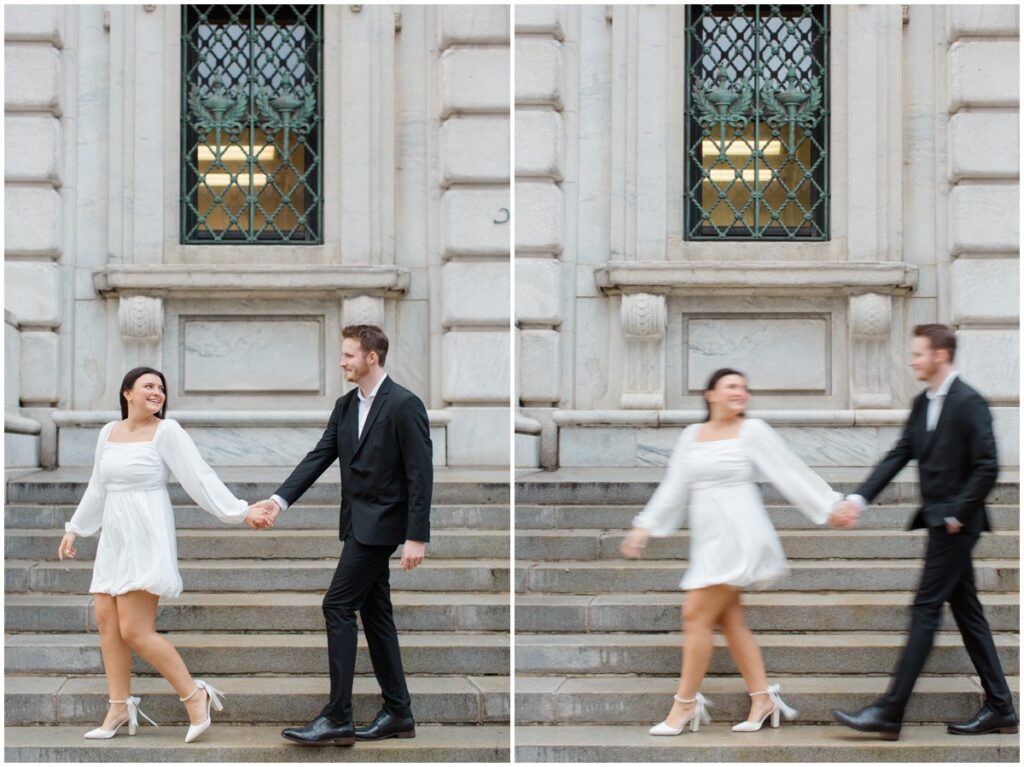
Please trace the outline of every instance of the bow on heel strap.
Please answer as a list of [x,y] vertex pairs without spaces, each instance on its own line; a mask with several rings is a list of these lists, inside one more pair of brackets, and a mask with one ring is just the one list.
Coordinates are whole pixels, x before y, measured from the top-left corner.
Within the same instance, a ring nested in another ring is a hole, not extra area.
[[766,690],[771,701],[787,720],[794,720],[798,715],[798,711],[784,702],[780,695],[780,684],[772,684]]
[[110,701],[113,703],[126,703],[129,717],[129,734],[132,735],[136,734],[139,724],[138,717],[140,715],[156,728],[158,724],[145,714],[140,708],[141,698],[134,696],[129,696],[126,701]]
[[[712,720],[708,709],[713,706],[712,702],[705,698],[699,691],[695,696],[701,724],[710,724]],[[692,702],[690,701],[682,701],[685,702]],[[678,697],[676,700],[680,700]]]
[[199,680],[196,685],[203,687],[206,691],[209,697],[211,703],[214,708],[219,711],[223,711],[223,705],[221,698],[226,698],[227,696],[222,692],[208,683]]

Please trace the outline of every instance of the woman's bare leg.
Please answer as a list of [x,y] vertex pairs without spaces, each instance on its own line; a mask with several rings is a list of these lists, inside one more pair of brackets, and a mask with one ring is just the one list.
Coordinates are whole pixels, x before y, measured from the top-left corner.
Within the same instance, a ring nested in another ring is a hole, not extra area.
[[[116,600],[108,594],[93,594],[93,601],[105,673],[108,686],[108,696],[110,700],[126,701],[130,694],[131,676],[131,649],[121,637]],[[112,729],[119,723],[128,720],[127,703],[111,704],[102,725],[104,729]]]
[[[733,600],[728,604],[720,622],[722,631],[726,638],[730,651],[750,692],[766,691],[768,684],[762,654],[753,634],[746,625],[739,592],[735,592]],[[759,721],[771,709],[772,704],[767,695],[760,695],[751,697],[748,721]]]
[[[186,697],[196,689],[196,685],[182,659],[172,644],[155,630],[156,611],[159,597],[146,591],[134,591],[117,597],[118,612],[120,619],[121,635],[128,644],[166,679],[170,682],[180,697]],[[185,703],[191,724],[199,724],[207,719],[207,693],[201,689],[192,699]]]
[[[682,608],[683,640],[682,670],[677,695],[688,700],[694,699],[710,663],[714,648],[713,629],[727,605],[733,590],[728,586],[715,585],[690,591]],[[665,721],[669,726],[680,727],[693,711],[695,703],[686,704],[675,701],[671,711]]]

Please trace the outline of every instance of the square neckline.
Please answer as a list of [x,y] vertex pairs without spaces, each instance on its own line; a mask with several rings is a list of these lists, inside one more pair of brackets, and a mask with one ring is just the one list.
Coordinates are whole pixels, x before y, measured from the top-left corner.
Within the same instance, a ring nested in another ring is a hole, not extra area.
[[740,424],[739,430],[736,437],[703,441],[699,439],[703,423],[699,425],[696,435],[694,439],[694,444],[713,444],[723,442],[727,443],[739,441],[742,437],[743,430],[747,422],[747,417],[744,416]]
[[105,441],[105,444],[110,445],[147,445],[154,444],[156,436],[161,426],[166,422],[166,418],[159,420],[153,435],[153,439],[145,441],[118,442],[110,440],[109,435]]

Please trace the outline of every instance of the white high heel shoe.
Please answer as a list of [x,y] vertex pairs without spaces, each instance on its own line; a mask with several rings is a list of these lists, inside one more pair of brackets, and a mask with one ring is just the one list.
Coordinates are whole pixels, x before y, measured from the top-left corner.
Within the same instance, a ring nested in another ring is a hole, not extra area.
[[680,727],[676,728],[669,725],[664,721],[650,728],[648,734],[653,735],[673,736],[681,734],[688,724],[693,732],[698,732],[701,723],[710,724],[711,718],[707,710],[713,704],[700,693],[696,693],[695,699],[684,699],[677,695],[672,696],[675,701],[686,704],[696,703],[694,710],[689,719],[685,720]]
[[783,701],[779,694],[781,687],[777,684],[769,686],[767,690],[749,693],[750,697],[762,695],[768,695],[772,703],[772,708],[758,721],[744,721],[732,727],[732,732],[755,732],[760,730],[770,716],[772,728],[778,728],[780,724],[780,714],[785,715],[787,720],[794,720],[799,713]]
[[158,727],[157,723],[148,717],[139,706],[142,700],[138,697],[130,696],[125,700],[108,700],[108,704],[126,704],[128,708],[128,719],[121,721],[112,729],[96,728],[84,734],[85,739],[109,739],[114,737],[126,722],[129,726],[129,735],[135,735],[138,727],[138,718],[140,714],[155,727]]
[[202,680],[196,680],[197,687],[194,691],[184,698],[178,698],[183,703],[191,699],[202,689],[206,690],[208,696],[207,715],[205,721],[199,724],[190,726],[185,738],[186,743],[192,742],[196,739],[211,726],[212,722],[211,711],[211,707],[219,711],[223,711],[223,705],[220,699],[221,696],[226,697],[222,692]]

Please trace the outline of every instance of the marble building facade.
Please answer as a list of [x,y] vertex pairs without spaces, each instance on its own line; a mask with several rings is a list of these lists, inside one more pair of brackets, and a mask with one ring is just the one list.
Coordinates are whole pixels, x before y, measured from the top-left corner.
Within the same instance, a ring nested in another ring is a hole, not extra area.
[[523,6],[515,8],[517,464],[522,467],[636,467],[664,465],[682,426],[703,418],[702,384],[715,367],[737,367],[750,374],[755,414],[765,417],[815,467],[872,466],[895,440],[912,396],[919,390],[907,366],[910,329],[917,323],[945,322],[958,329],[957,366],[992,403],[1001,462],[1007,468],[1019,465],[1019,18],[1017,6],[831,5],[830,238],[817,242],[689,241],[684,234],[685,10],[683,6]]
[[508,400],[510,369],[509,10],[507,6],[332,5],[323,7],[323,235],[321,244],[182,244],[180,233],[181,10],[179,6],[29,6],[5,7],[6,367],[5,438],[8,467],[90,465],[98,427],[114,416],[118,384],[127,368],[146,363],[167,373],[170,406],[214,466],[289,465],[315,443],[344,384],[338,366],[341,327],[358,322],[381,324],[392,341],[387,370],[428,404],[437,466],[508,466],[510,435]]

